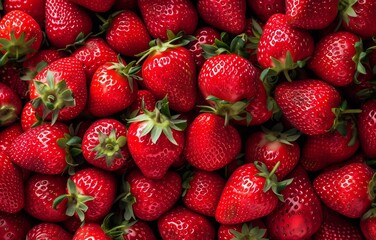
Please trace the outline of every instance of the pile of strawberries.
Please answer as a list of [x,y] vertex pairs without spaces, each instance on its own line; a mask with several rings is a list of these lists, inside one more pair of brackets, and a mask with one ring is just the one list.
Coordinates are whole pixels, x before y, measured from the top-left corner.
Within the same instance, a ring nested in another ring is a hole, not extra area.
[[4,0],[0,29],[0,239],[13,240],[87,240],[123,239],[132,240],[195,240],[266,239],[285,240],[376,239],[376,57],[376,0],[83,0]]

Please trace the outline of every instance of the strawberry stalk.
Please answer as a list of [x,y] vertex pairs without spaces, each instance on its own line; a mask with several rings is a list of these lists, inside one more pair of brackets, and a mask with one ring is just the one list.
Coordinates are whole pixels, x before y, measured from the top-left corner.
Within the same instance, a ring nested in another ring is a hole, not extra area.
[[264,128],[266,127],[261,126],[262,129],[266,135],[267,136],[265,136],[268,141],[272,141],[272,142],[276,141],[289,145],[294,145],[290,142],[293,142],[297,140],[301,135],[299,131],[298,130],[294,128],[290,129],[287,131],[283,132],[283,126],[281,123],[277,123],[271,130]]
[[115,70],[121,75],[127,78],[129,86],[131,90],[132,93],[133,91],[133,81],[134,79],[139,80],[143,80],[142,77],[141,77],[137,75],[141,69],[141,66],[134,66],[136,62],[137,61],[133,61],[126,65],[126,67],[123,63],[123,61],[120,56],[119,54],[118,57],[118,62],[116,63],[112,63],[114,64],[107,69],[111,69]]
[[115,240],[122,240],[124,239],[123,235],[128,232],[126,231],[138,221],[131,221],[131,222],[127,220],[123,221],[119,224],[116,224],[116,226],[112,228],[109,228],[110,224],[110,218],[113,217],[114,213],[110,213],[110,214],[106,216],[102,223],[101,228],[104,230],[105,234]]
[[0,38],[0,46],[1,44],[0,51],[5,52],[3,55],[0,59],[0,66],[1,66],[5,65],[8,61],[9,59],[12,60],[22,61],[23,56],[24,57],[28,54],[33,53],[35,50],[30,46],[34,43],[35,39],[36,38],[33,38],[27,41],[25,41],[25,32],[22,32],[18,38],[15,35],[15,33],[13,29],[10,33],[10,39],[2,38]]
[[260,240],[267,240],[267,238],[264,238],[264,237],[266,233],[266,229],[261,229],[258,227],[253,227],[252,224],[247,225],[249,224],[244,223],[242,226],[241,232],[239,232],[233,229],[229,230],[234,236],[235,237],[231,239],[234,240],[247,240],[251,239]]

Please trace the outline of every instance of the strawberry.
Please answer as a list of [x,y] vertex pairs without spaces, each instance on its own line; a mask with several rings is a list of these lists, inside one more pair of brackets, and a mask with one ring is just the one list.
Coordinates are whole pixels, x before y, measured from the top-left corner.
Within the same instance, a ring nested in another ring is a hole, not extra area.
[[130,172],[126,177],[126,182],[124,192],[121,199],[127,206],[125,213],[125,219],[129,220],[133,218],[141,219],[147,221],[152,221],[157,219],[164,213],[173,207],[173,206],[178,200],[182,191],[182,181],[180,176],[176,173],[171,171],[167,172],[163,178],[156,180],[147,178],[137,169]]
[[367,240],[369,240],[376,239],[376,225],[375,210],[373,209],[366,213],[361,219],[360,224],[361,230],[366,239]]
[[35,218],[47,222],[60,222],[65,220],[69,217],[65,213],[65,203],[60,205],[59,205],[57,209],[53,209],[52,206],[53,200],[57,197],[65,193],[67,178],[63,176],[44,175],[40,174],[35,174],[28,179],[25,185],[25,211]]
[[30,98],[34,108],[41,112],[40,116],[44,119],[48,117],[53,125],[57,120],[61,121],[70,120],[78,116],[84,108],[87,100],[87,93],[85,73],[81,64],[78,60],[72,57],[67,57],[58,60],[52,63],[38,74],[30,85]]
[[336,17],[338,10],[339,0],[330,0],[324,3],[319,0],[310,1],[306,0],[297,2],[293,0],[286,0],[286,14],[287,20],[289,24],[294,27],[306,29],[322,29],[330,25],[331,21],[332,23]]
[[1,151],[0,154],[1,161],[0,162],[0,171],[1,175],[0,184],[0,192],[2,193],[0,196],[0,211],[8,213],[15,213],[20,211],[24,206],[24,189],[21,169],[14,165],[11,160],[6,153]]
[[[196,68],[194,60],[190,52],[182,46],[190,42],[189,36],[187,39],[180,34],[173,36],[173,33],[169,32],[171,36],[167,42],[163,42],[159,39],[154,40],[151,44],[151,48],[147,51],[140,54],[140,55],[144,55],[140,58],[139,63],[143,58],[147,57],[142,65],[142,70],[143,83],[146,89],[150,90],[158,99],[162,99],[167,95],[172,109],[181,112],[186,112],[193,109],[196,98]],[[177,42],[179,39],[180,43]]]
[[364,163],[352,163],[342,167],[324,172],[315,178],[313,185],[316,192],[325,205],[334,210],[350,218],[359,218],[370,208],[373,198],[373,179],[374,171]]
[[218,174],[214,172],[208,172],[200,170],[194,170],[196,171],[186,173],[186,178],[183,183],[184,191],[182,195],[183,197],[182,199],[185,206],[194,211],[203,215],[210,216],[215,216],[215,211],[225,184],[225,180]]
[[235,238],[236,239],[249,239],[266,240],[267,234],[267,230],[265,225],[261,219],[257,219],[248,223],[232,225],[225,225],[221,224],[218,229],[218,240],[231,240]]
[[136,98],[133,102],[129,107],[128,109],[130,113],[131,117],[136,117],[134,116],[140,115],[144,113],[143,108],[147,110],[148,111],[153,111],[154,108],[157,101],[156,97],[149,91],[147,90],[138,90],[136,94]]
[[[22,70],[19,65],[19,64],[8,63],[1,67],[0,69],[0,82],[7,85],[10,88],[17,94],[19,98],[23,100],[28,98],[28,90],[29,86],[28,82],[20,80],[22,79],[21,74]],[[32,59],[33,57],[29,58]]]
[[142,20],[132,11],[127,10],[121,12],[114,16],[109,27],[106,32],[106,39],[107,43],[111,46],[111,48],[125,56],[129,56],[131,57],[137,54],[147,50],[149,47],[150,36]]
[[162,239],[177,240],[187,240],[191,239],[210,240],[215,240],[215,231],[214,227],[210,221],[204,217],[185,208],[180,206],[178,206],[168,212],[158,219],[158,229],[161,235]]
[[123,111],[131,105],[136,98],[136,94],[138,90],[138,86],[136,82],[140,77],[136,75],[140,68],[141,67],[133,66],[134,62],[132,62],[125,67],[120,58],[118,63],[107,63],[99,67],[94,74],[90,83],[88,107],[91,114],[98,117],[106,117],[119,112]]
[[83,9],[72,3],[67,0],[46,0],[45,7],[45,26],[46,34],[48,39],[52,45],[58,48],[65,48],[67,45],[75,43],[78,40],[83,38],[83,34],[85,36],[91,32],[92,28],[92,21],[90,17],[87,12]]
[[44,123],[40,115],[38,114],[37,114],[31,102],[27,102],[23,107],[21,114],[21,118],[20,118],[23,131],[26,131],[31,128],[42,124],[43,123]]
[[197,9],[203,21],[208,24],[223,31],[228,32],[234,34],[238,34],[242,33],[245,28],[246,20],[246,0],[226,0],[222,1],[208,0],[199,0],[197,3]]
[[316,194],[306,172],[302,167],[298,166],[287,177],[295,180],[281,192],[285,198],[285,202],[279,202],[277,208],[270,214],[266,217],[269,233],[273,239],[287,240],[300,239],[307,239],[313,235],[320,227],[323,220],[323,216],[320,199]]
[[245,147],[245,158],[246,162],[251,163],[256,160],[264,163],[270,172],[279,161],[280,165],[274,174],[280,179],[284,179],[287,174],[294,169],[298,162],[300,157],[300,147],[296,141],[300,136],[299,132],[295,129],[291,129],[282,133],[284,127],[280,124],[276,124],[271,130],[262,127],[262,131],[255,132],[249,135]]
[[30,58],[35,52],[39,50],[42,42],[42,32],[37,22],[28,14],[22,11],[18,10],[13,10],[5,15],[0,21],[0,51],[3,55],[0,60],[0,66],[4,65],[8,60],[18,60]]
[[5,14],[10,12],[14,10],[20,10],[30,15],[38,24],[42,29],[44,27],[45,15],[45,10],[44,12],[45,4],[45,0],[28,0],[24,1],[12,0],[4,0],[3,2],[3,6],[4,12]]
[[375,158],[376,156],[376,151],[374,147],[376,143],[376,136],[375,132],[376,126],[376,101],[374,100],[369,100],[364,103],[361,108],[362,111],[359,115],[357,124],[359,133],[359,138],[361,145],[362,150],[367,157],[371,158]]
[[106,171],[94,168],[85,168],[78,171],[68,179],[67,184],[66,194],[61,195],[54,199],[53,206],[55,209],[67,199],[66,215],[70,216],[74,216],[80,219],[81,222],[85,221],[90,222],[101,221],[109,212],[115,199],[116,189],[116,184],[115,177]]
[[222,224],[235,224],[247,222],[265,216],[269,214],[277,207],[278,199],[283,200],[283,195],[278,192],[292,182],[292,178],[278,183],[277,178],[274,174],[279,164],[276,165],[273,170],[269,173],[265,165],[260,162],[255,162],[242,165],[233,172],[227,181],[221,196],[216,210],[215,217],[216,221]]
[[95,223],[89,223],[82,226],[77,230],[72,239],[73,240],[84,240],[88,239],[95,240],[111,240],[111,238],[105,234],[104,230],[101,227],[101,226]]
[[265,23],[272,15],[279,13],[285,13],[286,11],[285,0],[247,0],[248,5],[252,12],[254,14],[263,22]]
[[145,109],[143,114],[129,120],[130,124],[127,135],[129,151],[136,164],[146,177],[154,179],[161,179],[165,174],[172,163],[179,157],[182,152],[184,147],[185,137],[183,131],[186,125],[186,121],[178,119],[179,115],[171,116],[168,106],[167,98],[164,99],[157,102],[154,111],[150,112]]
[[73,237],[60,226],[56,224],[52,223],[40,223],[32,228],[27,234],[26,239],[31,240],[47,239],[52,240],[69,240]]
[[195,31],[198,21],[198,15],[196,10],[192,2],[188,0],[157,0],[153,1],[145,0],[138,0],[138,6],[141,13],[146,26],[149,32],[153,38],[159,38],[165,41],[168,37],[167,30],[171,30],[175,34],[183,30],[185,34],[191,34]]
[[108,0],[104,2],[100,0],[93,0],[95,1],[89,0],[68,0],[73,3],[84,7],[94,12],[106,12],[111,9],[115,2],[115,0]]
[[127,132],[125,126],[120,122],[116,120],[112,119],[100,119],[93,123],[86,131],[84,136],[82,140],[82,152],[87,162],[95,166],[103,169],[112,171],[117,170],[123,167],[127,164],[127,160],[129,156],[129,152],[126,145],[126,136]]
[[287,72],[298,67],[302,67],[307,59],[313,54],[314,46],[313,39],[309,32],[294,28],[288,24],[286,15],[277,13],[269,18],[265,25],[258,44],[257,55],[258,61],[261,67],[265,69],[261,75],[261,79],[278,75],[279,73],[283,71],[287,79],[289,79]]
[[187,130],[186,138],[186,142],[184,150],[184,155],[188,162],[190,164],[196,168],[207,171],[213,171],[222,168],[236,158],[236,156],[240,153],[241,147],[241,142],[240,135],[236,128],[230,125],[225,125],[225,119],[213,113],[202,113],[196,117]]
[[27,232],[32,228],[32,223],[30,219],[22,212],[16,213],[17,214],[12,214],[1,212],[0,213],[0,238],[3,239],[25,239],[26,237]]
[[20,123],[18,122],[16,122],[11,125],[5,128],[0,131],[0,150],[4,152],[8,152],[10,147],[12,143],[17,137],[23,133],[23,130]]
[[16,121],[21,111],[22,105],[21,101],[17,94],[9,87],[6,85],[2,83],[0,83],[0,126],[6,126]]
[[332,108],[340,107],[341,97],[338,91],[330,85],[320,80],[308,79],[291,82],[285,82],[278,84],[275,90],[275,100],[280,108],[282,113],[291,124],[301,132],[308,135],[316,135],[325,133],[332,128],[334,120],[336,119],[336,115],[332,112]]

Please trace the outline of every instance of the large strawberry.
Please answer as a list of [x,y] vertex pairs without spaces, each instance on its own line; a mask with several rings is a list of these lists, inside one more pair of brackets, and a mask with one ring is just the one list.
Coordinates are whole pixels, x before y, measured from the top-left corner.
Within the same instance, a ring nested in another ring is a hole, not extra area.
[[32,224],[31,220],[27,215],[22,212],[21,212],[14,214],[0,212],[0,223],[1,221],[0,230],[0,238],[3,239],[25,239],[28,231],[32,228]]
[[359,115],[357,124],[359,132],[359,138],[361,145],[362,150],[367,157],[371,158],[375,158],[376,156],[376,151],[375,147],[376,141],[376,101],[374,100],[369,100],[364,103],[361,108],[362,112]]
[[332,169],[322,173],[315,178],[313,185],[316,192],[325,205],[334,210],[350,218],[360,218],[370,207],[374,197],[374,184],[373,180],[374,170],[364,163],[352,163],[339,168]]
[[242,165],[232,173],[226,184],[217,207],[215,215],[215,219],[222,224],[237,224],[263,217],[269,214],[277,207],[278,199],[283,200],[283,195],[279,191],[283,190],[286,186],[292,182],[292,178],[278,183],[277,178],[274,174],[279,165],[278,163],[270,173],[262,162],[255,162]]
[[86,104],[87,96],[86,78],[84,70],[81,63],[76,59],[72,57],[67,57],[57,60],[52,63],[38,74],[30,85],[30,98],[32,101],[33,107],[42,113],[41,115],[44,120],[46,118],[51,119],[52,124],[58,120],[61,121],[70,120],[78,116],[83,110]]
[[106,12],[111,9],[115,2],[115,0],[108,0],[104,1],[98,0],[68,0],[73,3],[84,7],[94,12]]
[[185,141],[185,137],[183,131],[186,125],[186,121],[178,119],[179,115],[171,116],[168,105],[167,97],[157,102],[154,111],[150,112],[145,109],[143,114],[129,120],[130,124],[127,135],[129,151],[136,164],[147,178],[159,179],[163,177],[172,163],[179,157],[183,150]]
[[153,1],[145,0],[138,0],[138,5],[142,15],[144,21],[147,28],[149,32],[153,38],[159,38],[165,41],[168,37],[167,30],[171,30],[175,34],[183,30],[185,34],[191,34],[195,31],[198,21],[198,15],[196,10],[192,2],[188,0],[157,0]]
[[20,114],[22,105],[21,101],[19,97],[11,88],[6,85],[2,83],[0,83],[0,126],[6,126],[16,121]]
[[0,52],[3,54],[0,60],[0,66],[4,65],[8,60],[20,60],[23,58],[30,58],[35,52],[39,50],[42,42],[42,33],[40,27],[36,21],[28,14],[19,10],[15,10],[8,13],[1,19],[0,24]]
[[[31,229],[29,231],[27,234],[26,239],[30,240],[49,239],[69,240],[72,239],[72,235],[70,234],[60,226],[54,223],[41,223],[36,225]],[[59,236],[58,237],[58,238],[55,237]]]

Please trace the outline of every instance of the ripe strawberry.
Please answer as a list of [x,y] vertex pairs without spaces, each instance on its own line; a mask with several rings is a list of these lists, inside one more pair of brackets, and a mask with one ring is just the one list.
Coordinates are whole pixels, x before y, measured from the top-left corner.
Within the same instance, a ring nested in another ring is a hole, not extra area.
[[215,211],[225,184],[225,180],[218,174],[214,172],[208,172],[200,170],[196,170],[192,172],[187,172],[183,184],[184,191],[182,195],[183,197],[182,199],[185,206],[194,211],[203,215],[210,216],[215,216]]
[[73,3],[84,7],[94,12],[106,12],[111,9],[115,2],[115,0],[108,0],[104,2],[100,0],[68,0]]
[[129,157],[129,152],[126,145],[126,136],[127,132],[125,126],[120,122],[116,120],[112,119],[100,119],[90,125],[85,134],[82,140],[82,152],[87,162],[95,166],[103,169],[112,171],[117,170],[125,166]]
[[246,22],[246,0],[226,0],[222,1],[208,0],[199,0],[197,4],[197,9],[203,21],[208,24],[223,31],[228,32],[234,34],[239,34],[243,32],[245,28]]
[[373,198],[372,194],[373,184],[372,180],[374,172],[371,168],[364,163],[351,163],[340,168],[327,171],[322,173],[315,178],[313,185],[316,192],[325,205],[334,210],[350,218],[359,218],[370,208]]
[[53,209],[52,206],[53,200],[57,197],[65,193],[67,178],[63,176],[45,175],[39,174],[35,174],[28,179],[25,185],[25,211],[35,218],[47,222],[60,222],[69,218],[65,213],[66,203],[59,205],[57,209]]
[[306,29],[322,29],[330,25],[331,21],[332,23],[336,17],[338,10],[339,0],[329,0],[324,3],[320,0],[308,1],[301,1],[297,2],[293,0],[286,0],[286,14],[287,20],[289,24],[294,27]]
[[45,11],[45,29],[48,39],[52,45],[58,48],[65,48],[67,45],[75,43],[79,38],[83,39],[82,38],[91,32],[92,28],[92,21],[90,17],[87,12],[83,9],[74,4],[67,0],[46,0]]
[[86,75],[87,83],[90,83],[95,72],[100,66],[108,62],[117,62],[118,60],[117,53],[112,49],[110,47],[103,39],[99,38],[90,38],[85,42],[83,46],[80,47],[73,52],[71,56],[79,60],[83,65]]
[[[0,82],[7,85],[10,88],[17,94],[19,98],[23,100],[28,98],[28,90],[29,86],[28,82],[24,81],[21,80],[21,72],[22,70],[18,64],[8,63],[1,67],[0,69]],[[29,58],[32,59],[33,57]]]
[[26,239],[31,240],[47,239],[52,240],[69,240],[73,237],[60,226],[56,224],[52,223],[40,223],[29,230],[27,234]]
[[376,101],[374,100],[369,100],[364,103],[361,108],[362,112],[359,114],[357,123],[359,134],[359,138],[361,145],[362,150],[367,157],[371,158],[375,158],[376,156],[376,150],[374,146],[375,146],[376,142]]
[[275,100],[285,118],[296,128],[301,132],[308,135],[317,135],[326,133],[333,125],[334,120],[336,119],[336,115],[332,112],[332,108],[340,107],[341,97],[335,88],[323,81],[310,79],[305,79],[292,82],[285,82],[278,84],[275,90]]
[[38,126],[44,123],[44,122],[39,114],[37,114],[31,102],[27,102],[23,107],[21,114],[21,125],[24,132],[28,130],[33,127]]
[[0,196],[0,211],[8,213],[15,213],[20,211],[24,206],[24,189],[21,169],[14,165],[11,160],[6,153],[1,151],[0,154],[1,161],[0,162],[0,175],[2,176],[0,179],[0,192],[2,193]]
[[149,47],[150,37],[145,25],[141,19],[132,11],[127,10],[121,12],[114,16],[109,27],[106,32],[106,39],[107,43],[111,46],[111,48],[123,55],[132,57],[137,54],[147,50]]
[[17,213],[15,214],[10,214],[2,212],[0,212],[0,238],[3,239],[26,239],[26,235],[28,231],[32,228],[32,223],[30,219],[22,212]]
[[369,240],[376,239],[376,222],[375,211],[376,210],[372,209],[364,215],[361,219],[360,224],[361,230],[366,240]]
[[142,90],[138,90],[136,94],[136,98],[133,102],[129,107],[128,109],[130,114],[130,117],[135,117],[135,116],[143,114],[144,112],[142,108],[146,109],[148,111],[153,111],[154,108],[157,101],[156,97],[148,90],[144,90],[140,89]]
[[0,131],[0,151],[6,152],[7,153],[12,143],[17,137],[23,133],[23,130],[20,123],[18,122],[16,122],[11,125],[5,128]]
[[52,63],[38,74],[30,85],[30,98],[34,107],[43,119],[48,118],[54,124],[57,120],[61,121],[70,120],[78,116],[84,108],[87,100],[87,93],[85,73],[81,64],[77,59],[71,57],[67,57],[58,60]]
[[109,212],[115,199],[116,189],[116,183],[114,175],[113,175],[106,171],[94,168],[85,168],[78,171],[68,179],[67,184],[66,194],[61,195],[56,198],[53,203],[53,208],[57,208],[66,198],[67,202],[66,214],[69,216],[75,216],[82,221],[93,222],[102,220]]
[[4,65],[8,60],[18,60],[30,58],[35,52],[39,50],[42,40],[42,32],[37,22],[28,14],[22,11],[18,10],[14,10],[6,14],[0,21],[0,51],[3,55],[0,60],[0,66]]
[[6,85],[2,83],[0,83],[0,126],[6,126],[16,121],[21,111],[22,104],[20,99],[16,93],[9,87]]
[[187,240],[191,239],[210,240],[214,240],[216,235],[214,227],[210,221],[204,217],[187,209],[183,207],[178,206],[168,212],[158,219],[158,229],[161,235],[162,239],[177,240]]
[[44,27],[45,15],[45,10],[44,12],[45,4],[45,0],[27,0],[23,1],[13,0],[4,0],[3,2],[3,6],[4,12],[5,14],[10,12],[14,10],[20,10],[30,15],[38,24],[42,29]]
[[270,173],[269,173],[264,163],[259,162],[243,164],[233,172],[226,184],[217,207],[215,217],[216,221],[222,224],[235,224],[242,223],[263,217],[269,214],[277,207],[278,199],[283,200],[283,195],[278,192],[292,182],[292,178],[278,183],[277,178],[274,173],[278,167],[278,163]]
[[73,240],[84,240],[88,239],[95,240],[110,240],[112,239],[108,236],[106,234],[99,224],[95,223],[89,223],[80,227],[76,232],[73,237]]
[[264,163],[270,172],[279,161],[280,165],[274,174],[280,179],[284,179],[286,175],[294,169],[298,162],[300,157],[300,147],[296,141],[300,135],[296,129],[291,129],[287,131],[283,132],[283,126],[280,124],[274,126],[271,130],[262,127],[263,131],[258,131],[249,135],[245,147],[245,158],[246,162],[251,163],[256,160]]
[[171,116],[168,106],[167,98],[164,99],[157,102],[154,111],[150,112],[144,109],[145,113],[129,120],[130,124],[127,135],[129,151],[136,164],[146,177],[154,179],[161,179],[165,174],[172,163],[179,157],[182,152],[184,147],[185,137],[183,131],[186,125],[186,121],[178,119],[179,115]]
[[138,6],[141,12],[144,21],[147,28],[149,32],[153,38],[159,38],[165,41],[168,37],[167,30],[169,30],[176,34],[181,31],[184,31],[185,34],[191,34],[195,31],[198,21],[198,15],[196,10],[192,2],[188,0],[157,0],[153,1],[145,0],[138,0]]
[[265,23],[272,15],[279,13],[285,13],[286,9],[285,4],[285,0],[247,0],[248,5],[251,9],[252,13],[256,15],[258,19]]
[[106,117],[123,111],[131,105],[136,98],[136,94],[138,90],[136,79],[140,79],[140,77],[136,75],[140,68],[141,67],[133,66],[133,61],[125,67],[120,58],[118,63],[107,63],[99,67],[94,74],[90,84],[88,104],[88,107],[91,114],[97,117]]
[[188,162],[189,163],[196,168],[207,171],[213,171],[222,168],[236,158],[236,156],[240,153],[241,147],[241,141],[239,132],[232,125],[225,125],[225,119],[213,113],[202,113],[196,117],[187,130],[186,138],[186,142],[184,150],[184,155]]
[[221,224],[218,229],[218,240],[231,240],[235,238],[236,239],[249,239],[266,240],[267,234],[267,230],[265,225],[261,219],[257,219],[248,223],[232,225],[225,225]]

